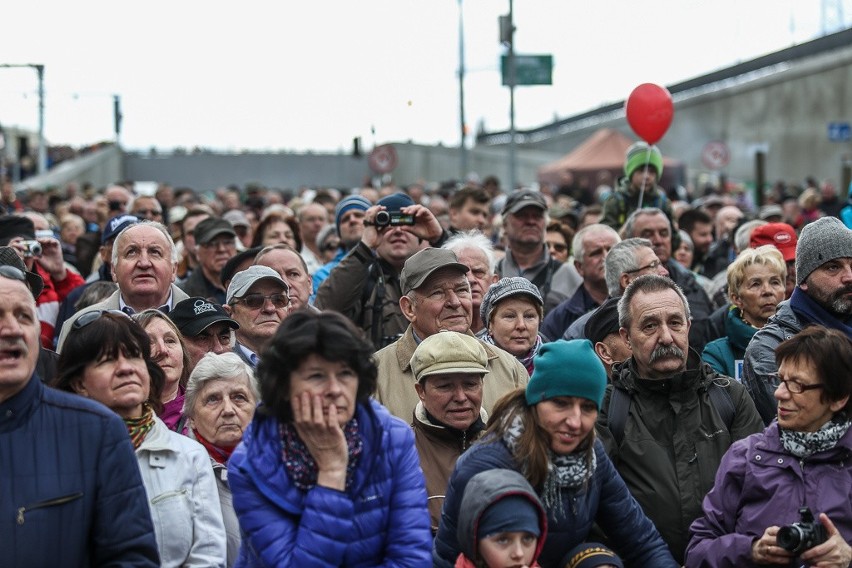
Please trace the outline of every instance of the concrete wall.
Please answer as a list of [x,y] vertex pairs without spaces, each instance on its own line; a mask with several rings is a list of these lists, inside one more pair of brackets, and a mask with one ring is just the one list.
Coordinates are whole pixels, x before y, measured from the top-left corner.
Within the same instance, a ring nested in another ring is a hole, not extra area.
[[[828,139],[828,123],[852,121],[852,44],[843,38],[852,37],[851,29],[835,36],[844,41],[811,55],[785,60],[786,52],[778,52],[765,66],[753,65],[747,73],[740,74],[740,66],[731,68],[726,77],[689,81],[674,88],[675,114],[673,124],[659,145],[663,153],[686,163],[688,182],[698,187],[706,180],[721,173],[735,181],[755,182],[755,152],[765,152],[766,182],[782,179],[799,183],[807,176],[834,179],[843,188],[849,181],[852,158],[852,141],[834,142]],[[157,155],[125,154],[106,151],[64,164],[40,178],[28,178],[26,186],[61,185],[69,181],[90,182],[100,187],[116,180],[160,181],[205,192],[230,183],[241,186],[253,181],[281,189],[315,186],[347,188],[360,186],[372,177],[365,156],[355,158],[347,154],[248,154],[230,155],[209,153]],[[525,132],[517,133],[516,178],[525,185],[536,181],[536,168],[571,151],[601,127],[614,128],[635,139],[620,104]],[[423,180],[436,182],[463,179],[459,148],[394,143],[400,162],[392,177],[395,182],[403,185]],[[496,175],[507,188],[509,175],[507,134],[496,133],[485,137],[490,141],[468,150],[468,170],[481,176]],[[708,141],[723,140],[730,149],[730,164],[720,172],[709,171],[702,162],[701,153]]]

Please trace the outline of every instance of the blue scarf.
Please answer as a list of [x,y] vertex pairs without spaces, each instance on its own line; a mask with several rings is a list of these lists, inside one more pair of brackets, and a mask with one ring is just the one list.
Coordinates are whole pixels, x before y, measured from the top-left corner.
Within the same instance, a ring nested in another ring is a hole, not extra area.
[[790,306],[797,316],[811,323],[817,324],[840,331],[846,334],[849,339],[852,340],[852,327],[847,323],[839,319],[833,314],[817,303],[798,287],[796,287],[790,299]]

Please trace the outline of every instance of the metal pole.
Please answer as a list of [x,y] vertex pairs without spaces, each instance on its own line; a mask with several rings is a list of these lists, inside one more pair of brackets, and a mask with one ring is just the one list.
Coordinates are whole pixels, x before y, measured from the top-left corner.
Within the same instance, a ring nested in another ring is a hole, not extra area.
[[463,181],[468,173],[468,155],[466,145],[466,125],[464,95],[464,77],[465,73],[464,40],[463,9],[463,0],[458,0],[459,16],[459,72],[458,70],[459,86],[460,120],[460,175]]
[[38,174],[41,175],[47,173],[47,150],[45,141],[44,130],[44,65],[31,65],[36,69],[38,77],[38,169]]
[[509,192],[513,192],[517,184],[516,177],[516,157],[515,134],[515,112],[514,95],[516,83],[516,72],[514,46],[514,35],[515,29],[513,21],[513,0],[509,0],[509,14],[510,38],[508,54],[509,85],[510,93],[510,130],[509,153]]

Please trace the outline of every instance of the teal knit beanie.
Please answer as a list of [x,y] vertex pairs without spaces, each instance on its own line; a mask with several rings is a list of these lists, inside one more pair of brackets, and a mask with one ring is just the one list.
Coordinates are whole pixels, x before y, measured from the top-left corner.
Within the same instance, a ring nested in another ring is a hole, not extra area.
[[646,163],[650,166],[655,168],[658,180],[662,176],[663,168],[663,159],[660,150],[655,146],[650,146],[650,153],[649,146],[646,142],[640,141],[630,146],[627,151],[624,170],[628,180],[636,170],[644,167]]
[[590,341],[586,339],[577,339],[569,341],[561,340],[543,344],[534,359],[534,370],[526,388],[526,403],[531,406],[556,397],[580,397],[593,401],[600,411],[607,382],[607,378],[605,368],[595,352]]

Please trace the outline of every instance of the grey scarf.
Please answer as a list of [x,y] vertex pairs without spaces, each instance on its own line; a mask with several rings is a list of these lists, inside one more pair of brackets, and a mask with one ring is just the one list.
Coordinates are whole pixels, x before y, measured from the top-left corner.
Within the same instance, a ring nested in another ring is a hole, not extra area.
[[[596,468],[596,457],[594,451],[587,452],[582,450],[565,455],[557,455],[548,449],[549,457],[548,473],[544,482],[541,497],[546,509],[553,512],[554,518],[565,517],[562,491],[566,489],[577,490],[583,487],[593,475]],[[523,419],[517,414],[506,428],[502,439],[513,455],[517,446],[517,442],[524,430]]]
[[817,453],[833,448],[846,433],[851,422],[840,413],[815,432],[806,432],[787,430],[779,427],[781,443],[790,454],[800,459],[809,457]]

